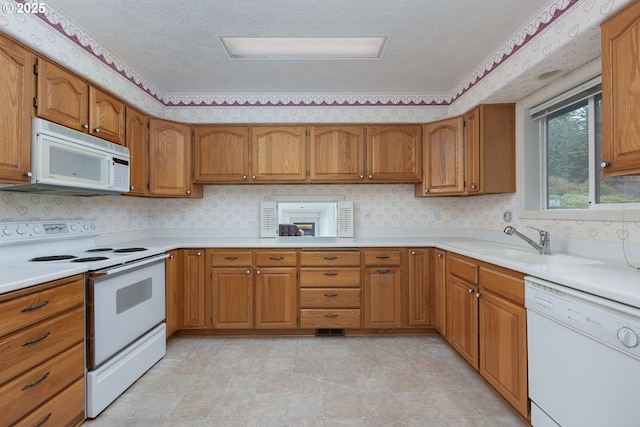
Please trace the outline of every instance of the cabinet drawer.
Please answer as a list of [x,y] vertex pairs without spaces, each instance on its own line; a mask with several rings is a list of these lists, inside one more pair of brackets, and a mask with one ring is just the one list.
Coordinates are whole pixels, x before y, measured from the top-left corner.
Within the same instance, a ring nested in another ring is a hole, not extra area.
[[256,253],[256,265],[260,267],[271,266],[296,266],[297,262],[297,253],[294,251],[285,252],[271,251],[267,252],[261,251]]
[[310,287],[360,287],[360,268],[334,268],[328,269],[306,268],[300,268],[300,278],[299,282],[301,288]]
[[80,421],[84,419],[84,409],[85,405],[84,394],[84,379],[82,378],[61,392],[53,398],[24,418],[15,424],[15,426],[40,426],[44,427],[51,426],[68,426],[75,425]]
[[365,265],[395,265],[400,265],[401,261],[401,250],[367,250],[364,257],[365,259]]
[[352,288],[320,288],[316,289],[300,289],[300,304],[301,308],[360,308],[360,289]]
[[359,251],[310,251],[306,252],[302,251],[300,255],[300,262],[302,266],[356,266],[360,265],[360,255]]
[[209,262],[210,266],[223,267],[239,266],[248,267],[252,267],[252,252],[248,251],[208,251]]
[[67,351],[29,371],[0,388],[0,425],[5,426],[15,422],[65,388],[70,384],[83,377],[84,373],[84,365],[83,344],[80,343]]
[[470,260],[460,257],[452,255],[449,252],[447,255],[447,269],[448,273],[458,277],[474,284],[478,284],[478,265]]
[[75,344],[83,341],[84,327],[84,312],[82,306],[74,311],[58,316],[0,340],[0,384],[39,364]]
[[[84,283],[82,275],[78,275],[41,286],[45,290],[37,291],[18,291],[8,295],[4,302],[0,302],[0,336],[13,332],[76,306],[84,303]],[[58,284],[59,286],[51,287],[47,286]],[[13,299],[10,295],[16,295]]]
[[301,309],[300,324],[300,328],[359,328],[361,325],[359,309]]
[[481,288],[490,291],[508,299],[522,306],[524,305],[524,274],[521,273],[502,271],[481,267],[480,270],[480,284]]

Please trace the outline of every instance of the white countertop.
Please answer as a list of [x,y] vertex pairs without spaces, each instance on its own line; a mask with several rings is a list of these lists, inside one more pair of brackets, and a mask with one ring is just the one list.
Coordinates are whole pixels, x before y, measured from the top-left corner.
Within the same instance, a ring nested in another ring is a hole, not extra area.
[[[402,237],[328,238],[285,237],[265,239],[261,238],[169,237],[156,237],[127,241],[133,246],[151,247],[167,251],[179,248],[327,248],[392,247],[434,247],[454,252],[576,289],[626,304],[640,309],[640,272],[621,262],[591,258],[599,263],[589,264],[534,264],[519,262],[502,256],[489,254],[482,250],[474,250],[473,245],[480,247],[485,243],[493,248],[511,248],[536,254],[533,249],[462,237]],[[0,280],[0,294],[84,272],[86,267],[64,263],[46,264],[21,263],[10,265],[3,265]]]

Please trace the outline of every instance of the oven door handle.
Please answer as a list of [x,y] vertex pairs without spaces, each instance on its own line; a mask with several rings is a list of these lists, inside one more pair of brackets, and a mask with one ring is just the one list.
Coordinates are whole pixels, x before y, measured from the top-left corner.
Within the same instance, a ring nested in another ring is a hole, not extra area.
[[110,268],[100,271],[94,272],[89,274],[92,278],[103,277],[101,276],[115,274],[128,270],[136,268],[159,261],[163,260],[169,257],[169,254],[162,254],[143,259],[139,261],[134,261],[130,263],[118,267]]

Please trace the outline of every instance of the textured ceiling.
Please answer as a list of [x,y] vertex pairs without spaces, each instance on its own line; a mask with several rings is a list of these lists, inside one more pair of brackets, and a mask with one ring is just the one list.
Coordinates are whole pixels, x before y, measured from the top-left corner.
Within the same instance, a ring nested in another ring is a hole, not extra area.
[[[48,0],[47,4],[57,9],[165,93],[197,94],[324,93],[340,94],[381,93],[436,94],[448,93],[504,43],[545,4],[546,0],[266,0],[148,0],[140,1],[116,0]],[[219,35],[248,36],[387,36],[388,40],[383,58],[378,60],[229,60],[218,39]]]

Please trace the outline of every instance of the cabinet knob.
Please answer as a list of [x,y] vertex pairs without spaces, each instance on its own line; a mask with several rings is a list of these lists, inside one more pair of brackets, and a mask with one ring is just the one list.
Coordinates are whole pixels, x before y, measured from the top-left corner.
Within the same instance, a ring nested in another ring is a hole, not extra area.
[[248,276],[251,272],[251,270],[249,269],[248,270],[247,268],[246,273]]
[[443,254],[442,253],[438,253],[437,256],[438,258],[442,258],[443,256]]
[[364,179],[364,175],[362,174],[360,175],[359,176],[360,179]]
[[471,189],[476,189],[477,188],[476,184],[472,184],[471,187]]
[[610,164],[609,162],[603,161],[602,161],[600,165],[603,169],[608,167]]
[[134,190],[134,186],[130,186],[130,190]]
[[191,191],[190,190],[186,190],[186,194],[189,194],[187,195],[191,194]]
[[34,176],[32,175],[34,174],[30,171],[26,171],[28,172],[25,172],[25,176],[30,177]]
[[468,293],[472,293],[475,291],[471,288],[469,288],[468,291]]
[[96,133],[100,133],[100,129],[99,128],[95,128],[94,131]]
[[373,175],[371,174],[367,176],[369,177],[367,178],[372,179],[373,177]]
[[411,251],[411,255],[415,255],[417,253],[415,251]]
[[174,259],[174,257],[175,256],[171,255],[170,254],[169,259]]
[[481,297],[479,296],[481,296],[479,292],[477,294],[476,292],[476,297],[479,298]]
[[202,252],[197,252],[197,256],[202,256]]
[[427,188],[425,188],[424,192],[427,193],[429,192],[429,189]]
[[248,176],[247,178],[247,175],[243,175],[242,178],[243,180],[247,180]]
[[256,176],[254,175],[253,174],[252,179],[256,179]]
[[82,128],[84,129],[88,129],[89,127],[89,125],[87,124],[82,124]]
[[256,273],[256,274],[260,275],[261,274],[261,270],[257,270]]

